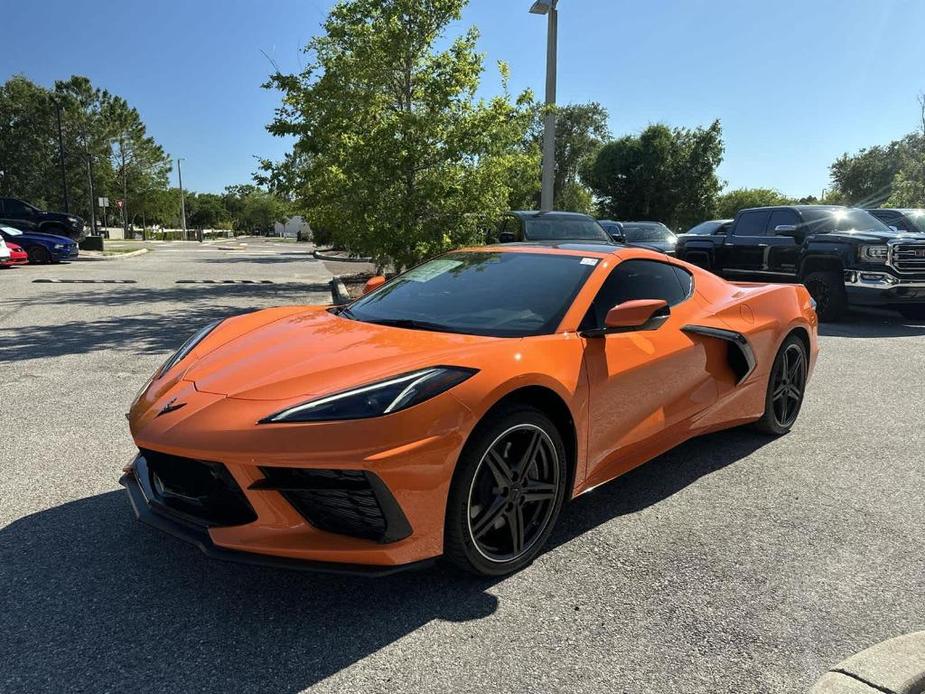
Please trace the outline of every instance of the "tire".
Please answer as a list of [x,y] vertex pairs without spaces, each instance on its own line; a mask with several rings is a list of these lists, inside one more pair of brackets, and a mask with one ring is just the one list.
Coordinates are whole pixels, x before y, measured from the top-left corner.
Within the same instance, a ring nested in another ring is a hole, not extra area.
[[449,493],[446,516],[444,555],[446,559],[464,570],[484,576],[498,576],[515,572],[530,564],[539,553],[552,531],[564,502],[568,477],[566,452],[560,431],[542,411],[526,405],[517,405],[497,413],[477,427],[460,456]]
[[906,305],[898,306],[897,309],[903,317],[909,320],[925,320],[925,305],[921,304],[915,304],[913,305]]
[[835,322],[845,315],[848,303],[842,274],[837,271],[816,271],[805,276],[803,283],[806,287],[817,304],[816,311],[821,322]]
[[779,437],[789,432],[795,423],[800,411],[804,396],[809,363],[806,347],[802,340],[792,333],[786,339],[776,355],[769,378],[763,417],[753,425],[758,431]]
[[51,257],[49,251],[45,248],[41,246],[32,246],[27,251],[29,263],[32,264],[47,264],[51,262]]

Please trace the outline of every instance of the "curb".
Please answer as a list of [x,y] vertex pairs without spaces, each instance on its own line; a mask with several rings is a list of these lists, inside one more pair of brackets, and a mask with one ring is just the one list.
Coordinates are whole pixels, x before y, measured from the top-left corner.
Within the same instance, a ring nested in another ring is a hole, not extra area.
[[371,263],[373,259],[366,257],[357,257],[345,256],[329,255],[325,252],[316,250],[312,254],[316,259],[324,261],[337,262]]
[[78,256],[77,261],[107,261],[116,260],[133,257],[145,254],[150,251],[146,248],[140,249],[126,253],[107,256]]
[[810,694],[872,694],[885,691],[890,694],[922,694],[925,690],[925,630],[886,640],[850,657],[830,669],[810,690]]

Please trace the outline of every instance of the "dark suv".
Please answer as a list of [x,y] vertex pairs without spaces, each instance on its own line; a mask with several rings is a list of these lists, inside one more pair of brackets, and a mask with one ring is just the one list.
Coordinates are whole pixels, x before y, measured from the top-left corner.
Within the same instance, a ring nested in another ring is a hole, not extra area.
[[925,318],[925,233],[905,233],[891,228],[864,210],[836,206],[798,205],[746,209],[739,211],[730,227],[718,226],[712,235],[680,235],[676,256],[731,279],[804,283],[817,303],[817,312],[821,320],[838,320],[850,305],[869,305],[894,307],[911,320]]
[[77,241],[81,240],[85,237],[83,220],[76,216],[64,213],[43,211],[28,203],[16,198],[0,198],[0,223],[25,231],[39,232],[67,237]]
[[880,220],[885,224],[898,231],[910,233],[925,233],[925,209],[903,208],[878,208],[866,210],[873,216]]
[[595,219],[587,215],[578,213],[550,211],[546,212],[532,211],[514,211],[505,215],[494,235],[488,238],[488,243],[507,243],[529,241],[591,241],[613,245],[611,237]]

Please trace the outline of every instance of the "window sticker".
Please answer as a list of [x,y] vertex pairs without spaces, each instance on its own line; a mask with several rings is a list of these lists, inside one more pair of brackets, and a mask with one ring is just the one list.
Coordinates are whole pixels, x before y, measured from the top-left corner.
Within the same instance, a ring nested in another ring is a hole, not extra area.
[[455,260],[448,258],[435,260],[417,268],[411,270],[405,274],[403,279],[418,282],[427,282],[456,268],[463,265],[463,261]]
[[581,259],[580,264],[585,265],[596,266],[599,261],[598,259],[585,257]]

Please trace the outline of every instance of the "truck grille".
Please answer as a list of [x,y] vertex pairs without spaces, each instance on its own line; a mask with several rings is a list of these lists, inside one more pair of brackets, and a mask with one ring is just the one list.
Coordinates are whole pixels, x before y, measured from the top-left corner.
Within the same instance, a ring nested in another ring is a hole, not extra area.
[[905,273],[916,272],[920,272],[925,273],[925,243],[919,243],[911,244],[897,244],[892,247],[892,264],[897,271]]

